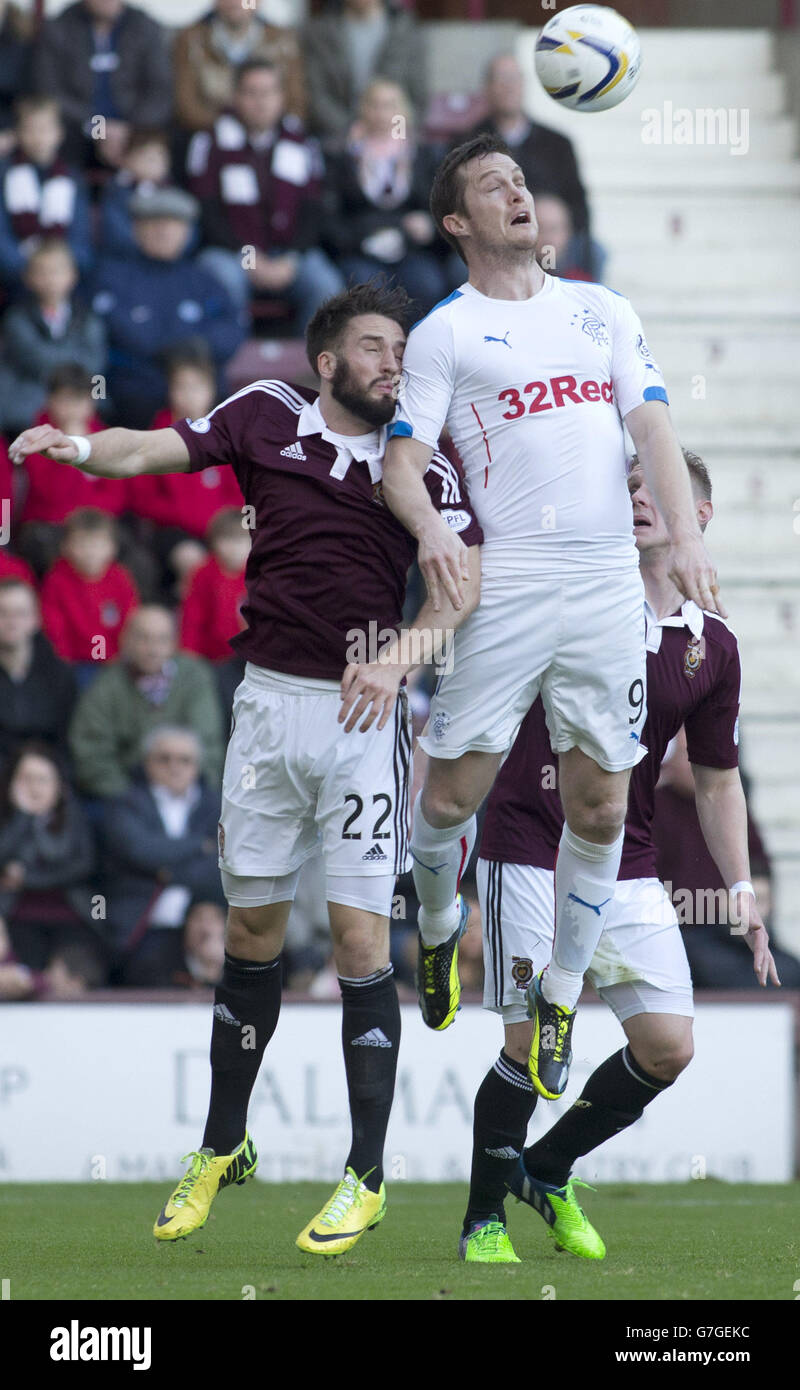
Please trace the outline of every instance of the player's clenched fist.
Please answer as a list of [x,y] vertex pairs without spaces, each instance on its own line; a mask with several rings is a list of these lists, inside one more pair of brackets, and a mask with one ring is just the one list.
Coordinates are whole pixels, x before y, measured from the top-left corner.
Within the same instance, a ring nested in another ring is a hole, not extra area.
[[342,723],[346,720],[345,732],[349,733],[357,726],[362,716],[369,711],[358,731],[366,732],[377,719],[379,731],[384,728],[395,706],[399,687],[405,668],[400,666],[377,662],[363,665],[350,664],[346,667],[341,685],[342,703],[337,722]]
[[62,463],[70,463],[77,459],[79,452],[78,447],[72,438],[51,425],[41,425],[24,431],[14,440],[9,449],[9,453],[12,463],[19,464],[26,458],[34,454],[43,454],[47,457]]
[[670,555],[670,569],[669,576],[687,599],[691,599],[703,610],[719,613],[723,617],[727,617],[727,612],[718,597],[718,585],[716,569],[709,556],[702,538],[698,535],[673,542]]
[[418,537],[418,564],[426,584],[429,596],[435,611],[441,611],[441,594],[443,589],[456,610],[462,609],[464,598],[463,586],[469,578],[467,548],[459,536],[438,514],[434,514],[420,531]]

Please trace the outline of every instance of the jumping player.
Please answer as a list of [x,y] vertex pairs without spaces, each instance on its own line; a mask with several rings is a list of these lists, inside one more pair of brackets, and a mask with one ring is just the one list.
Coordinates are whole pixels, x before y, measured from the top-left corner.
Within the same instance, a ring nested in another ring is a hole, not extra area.
[[440,232],[466,261],[469,279],[411,331],[404,361],[403,386],[383,474],[386,503],[419,540],[420,565],[434,597],[443,591],[457,604],[467,552],[436,516],[424,485],[424,472],[445,423],[463,460],[475,510],[484,532],[481,605],[456,636],[454,669],[438,683],[420,745],[430,758],[425,784],[415,808],[411,847],[420,904],[420,1000],[425,1021],[435,1029],[449,1026],[458,1007],[457,942],[466,922],[457,897],[458,878],[475,842],[475,810],[488,792],[521,721],[540,691],[557,759],[566,818],[557,857],[555,944],[550,968],[539,989],[530,1060],[532,1082],[546,1099],[559,1097],[566,1086],[574,1005],[603,927],[620,861],[630,771],[641,755],[639,740],[646,712],[642,587],[630,530],[623,421],[634,440],[648,485],[659,500],[671,541],[670,571],[681,593],[705,609],[715,610],[716,578],[700,534],[661,375],[647,348],[641,324],[627,300],[602,286],[560,280],[545,274],[536,261],[537,226],[532,196],[512,155],[496,137],[484,134],[455,149],[438,167],[430,207]]
[[[553,872],[563,819],[555,778],[555,766],[541,700],[532,707],[491,793],[484,825],[477,876],[484,925],[485,1007],[502,1015],[505,1047],[476,1094],[470,1195],[460,1245],[462,1258],[482,1263],[516,1260],[506,1231],[503,1201],[506,1188],[540,1212],[558,1246],[588,1258],[603,1258],[606,1248],[577,1203],[570,1174],[574,1161],[636,1121],[649,1103],[670,1086],[691,1059],[693,1005],[690,972],[674,908],[656,875],[656,851],[651,831],[660,766],[670,739],[685,725],[703,835],[730,892],[733,912],[754,955],[754,969],[761,985],[779,982],[749,879],[746,808],[738,768],[738,720],[741,674],[736,638],[721,618],[684,601],[669,574],[669,535],[635,458],[629,479],[635,535],[646,598],[648,713],[641,740],[648,753],[632,774],[620,876],[588,977],[622,1024],[628,1044],[594,1071],[574,1105],[540,1140],[522,1152],[536,1098],[525,1070],[532,1028],[525,1001],[531,982],[550,957],[553,915]],[[711,485],[706,467],[695,454],[685,453],[699,523],[703,530],[712,516]]]
[[[398,687],[410,665],[396,639],[372,663],[348,664],[353,640],[398,629],[414,542],[381,500],[381,460],[405,343],[406,296],[403,292],[362,284],[325,303],[311,320],[306,335],[309,360],[321,379],[319,395],[281,381],[255,381],[199,419],[149,433],[110,428],[87,441],[44,426],[24,432],[11,447],[15,460],[37,452],[102,476],[122,477],[233,466],[255,534],[247,568],[246,628],[231,644],[248,662],[235,698],[224,776],[218,859],[229,906],[224,974],[215,994],[211,1048],[211,1098],[203,1142],[154,1224],[156,1239],[172,1241],[204,1226],[216,1191],[254,1173],[258,1157],[245,1125],[249,1099],[266,1046],[277,1025],[281,999],[281,947],[301,865],[321,846],[326,866],[330,924],[343,1001],[343,1047],[353,1131],[343,1181],[296,1241],[305,1252],[330,1255],[347,1249],[386,1212],[381,1160],[395,1081],[401,1018],[390,964],[388,923],[395,877],[407,869],[408,780],[411,740],[407,703]],[[452,463],[435,454],[424,478],[432,504],[463,537],[470,554],[465,608],[439,614],[440,625],[454,629],[478,600],[480,534]],[[408,634],[408,651],[436,650],[432,605],[426,602]]]

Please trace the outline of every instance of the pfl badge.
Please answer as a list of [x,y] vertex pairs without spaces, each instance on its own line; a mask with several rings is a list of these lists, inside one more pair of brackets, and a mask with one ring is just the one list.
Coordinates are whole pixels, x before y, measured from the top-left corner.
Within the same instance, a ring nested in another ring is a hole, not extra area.
[[688,641],[684,655],[683,668],[685,676],[693,680],[706,654],[705,641],[704,637],[697,637],[691,636]]

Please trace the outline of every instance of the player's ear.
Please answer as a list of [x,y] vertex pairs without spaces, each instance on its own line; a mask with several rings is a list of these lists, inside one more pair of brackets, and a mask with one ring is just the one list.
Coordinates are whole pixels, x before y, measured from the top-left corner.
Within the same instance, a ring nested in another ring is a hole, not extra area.
[[324,350],[317,356],[317,370],[321,379],[326,381],[332,379],[335,373],[336,365],[336,354],[329,350]]
[[457,213],[445,215],[442,220],[442,225],[449,234],[457,238],[463,237],[467,232],[467,228],[465,219]]
[[714,512],[712,501],[703,499],[697,506],[697,512],[698,522],[702,531],[704,531],[713,516]]

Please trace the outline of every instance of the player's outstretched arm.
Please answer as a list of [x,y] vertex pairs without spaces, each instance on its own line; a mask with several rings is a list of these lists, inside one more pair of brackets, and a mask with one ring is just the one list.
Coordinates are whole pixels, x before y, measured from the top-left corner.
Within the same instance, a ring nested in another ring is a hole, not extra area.
[[625,417],[625,423],[633,440],[648,488],[652,491],[666,524],[672,542],[670,576],[685,597],[694,601],[700,608],[726,617],[727,613],[719,600],[716,569],[707,552],[697,520],[689,478],[678,439],[671,422],[668,407],[662,401],[652,400],[635,407]]
[[389,509],[418,541],[417,557],[435,613],[440,614],[445,599],[457,610],[464,605],[464,590],[469,577],[467,549],[456,532],[451,529],[435,507],[423,479],[433,453],[432,448],[407,436],[397,436],[389,441],[383,465],[383,495]]
[[[731,895],[731,916],[734,933],[742,936],[753,953],[753,967],[760,984],[765,987],[768,982],[781,985],[769,946],[769,937],[759,912],[750,884],[746,802],[738,768],[722,769],[693,764],[697,813],[706,844]],[[745,883],[747,888],[730,891]]]
[[447,598],[440,609],[435,609],[431,597],[427,598],[413,623],[403,628],[373,663],[347,665],[342,680],[342,704],[338,718],[341,724],[346,720],[345,731],[350,732],[357,727],[364,732],[378,719],[378,729],[384,728],[393,711],[401,681],[414,667],[434,661],[445,662],[452,653],[452,638],[455,631],[477,607],[480,599],[480,546],[465,548],[468,572],[464,590],[464,602],[458,610]]
[[[12,462],[18,464],[32,454],[43,454],[50,459],[98,476],[122,478],[148,473],[186,472],[189,468],[190,458],[187,446],[176,430],[170,428],[152,431],[136,431],[120,428],[99,431],[87,438],[70,436],[50,425],[42,425],[24,431],[11,444],[9,451]],[[88,457],[84,456],[86,443],[91,447]]]

